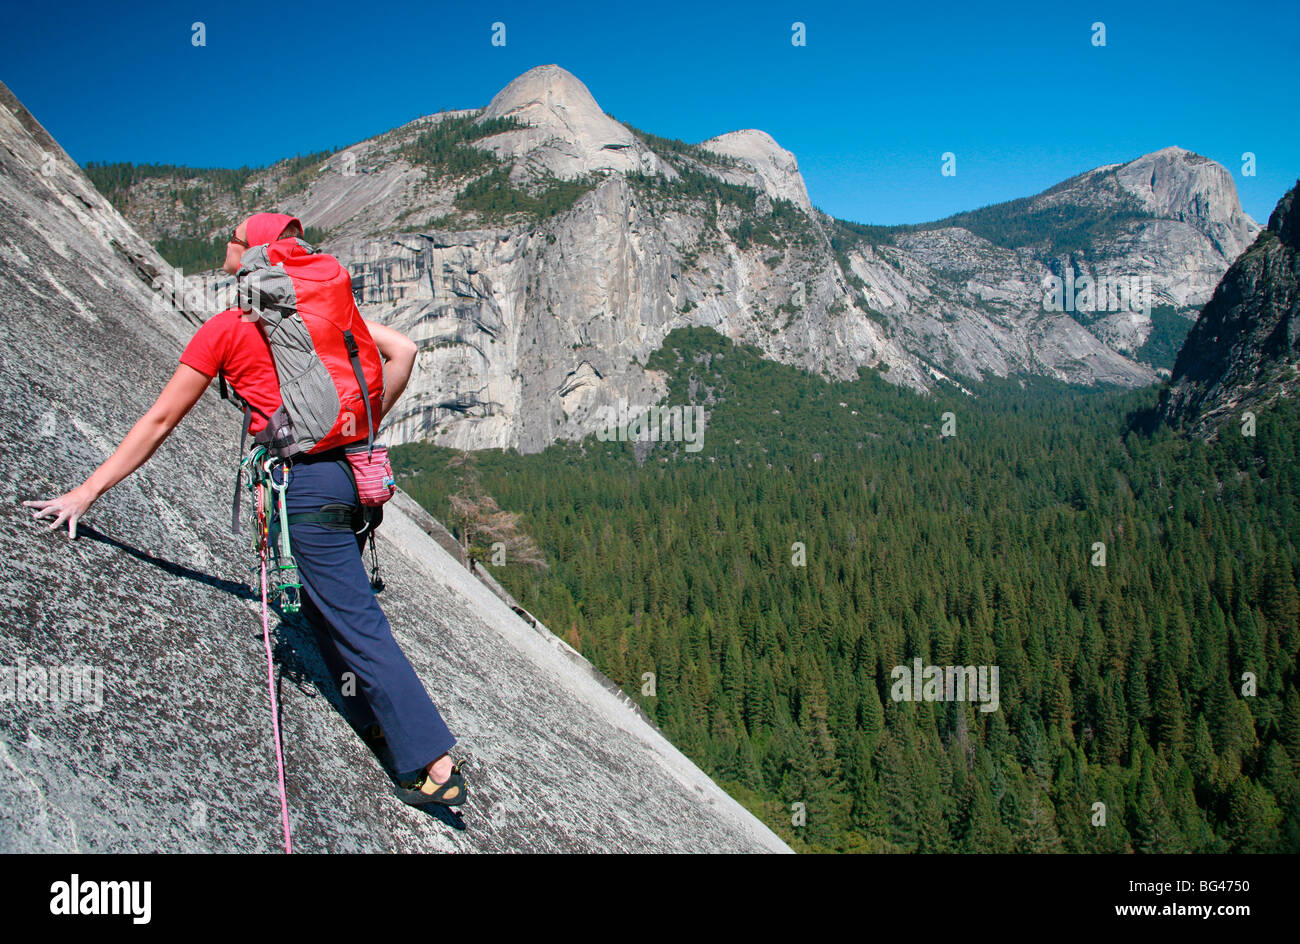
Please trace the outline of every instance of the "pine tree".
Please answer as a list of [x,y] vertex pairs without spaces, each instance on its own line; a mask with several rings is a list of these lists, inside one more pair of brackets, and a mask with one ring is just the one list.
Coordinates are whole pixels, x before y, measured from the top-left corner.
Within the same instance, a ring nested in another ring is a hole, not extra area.
[[1186,733],[1184,704],[1175,674],[1171,666],[1166,665],[1160,671],[1155,707],[1156,735],[1158,742],[1168,747],[1171,754],[1181,754],[1184,748]]
[[1272,795],[1249,778],[1241,777],[1234,781],[1228,793],[1228,811],[1222,834],[1232,853],[1255,853],[1268,851],[1276,848],[1278,841],[1278,829],[1282,816]]
[[876,751],[874,764],[879,772],[880,803],[885,813],[885,835],[890,842],[905,852],[915,851],[918,842],[916,801],[910,769],[899,743],[893,732],[887,729],[881,738]]

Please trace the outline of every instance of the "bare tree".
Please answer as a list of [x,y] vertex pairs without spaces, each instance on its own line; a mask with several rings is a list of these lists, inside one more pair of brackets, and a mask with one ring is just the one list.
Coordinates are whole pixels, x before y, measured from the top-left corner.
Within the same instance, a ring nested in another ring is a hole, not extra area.
[[500,509],[495,499],[482,489],[472,455],[465,451],[448,462],[449,468],[459,470],[460,490],[448,497],[461,548],[470,562],[492,562],[494,544],[502,544],[506,562],[526,565],[544,570],[548,568],[544,555],[534,540],[523,528],[519,514]]

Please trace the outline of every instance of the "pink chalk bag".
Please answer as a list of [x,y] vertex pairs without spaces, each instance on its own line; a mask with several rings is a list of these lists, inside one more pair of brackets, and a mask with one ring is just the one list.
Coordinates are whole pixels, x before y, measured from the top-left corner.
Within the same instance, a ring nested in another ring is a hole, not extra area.
[[345,454],[355,477],[360,504],[368,506],[379,506],[388,501],[395,493],[396,483],[386,447],[377,443],[369,445],[364,441],[345,447]]

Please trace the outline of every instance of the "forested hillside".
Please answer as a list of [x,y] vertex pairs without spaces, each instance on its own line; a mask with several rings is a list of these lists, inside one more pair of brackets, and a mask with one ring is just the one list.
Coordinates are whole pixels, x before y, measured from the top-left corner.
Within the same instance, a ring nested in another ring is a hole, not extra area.
[[[623,687],[685,752],[799,849],[854,851],[1300,851],[1300,706],[1295,667],[1300,640],[1296,550],[1300,543],[1300,413],[1292,400],[1259,416],[1255,436],[1225,435],[1214,444],[1129,429],[1133,416],[1154,404],[1157,391],[1096,391],[1034,379],[979,385],[977,399],[944,390],[926,399],[867,375],[854,384],[832,384],[767,360],[704,328],[675,331],[648,365],[672,376],[667,404],[705,403],[711,416],[699,452],[678,443],[562,442],[539,454],[459,453],[419,443],[394,450],[403,487],[445,521],[457,521],[450,498],[478,489],[512,512],[545,553],[547,570],[508,560],[491,570],[521,602]],[[969,701],[894,701],[891,670],[918,657],[927,665],[998,666],[1001,695],[996,712]]]

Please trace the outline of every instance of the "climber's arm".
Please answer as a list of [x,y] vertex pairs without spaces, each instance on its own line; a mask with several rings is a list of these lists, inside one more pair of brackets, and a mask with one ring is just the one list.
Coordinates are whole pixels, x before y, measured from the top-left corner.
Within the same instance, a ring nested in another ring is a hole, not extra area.
[[380,420],[387,415],[406,387],[414,365],[417,349],[416,343],[402,333],[383,325],[366,320],[365,324],[386,362],[384,369],[385,388]]
[[69,538],[76,538],[76,522],[99,497],[146,462],[203,394],[212,378],[186,364],[181,364],[154,404],[135,424],[112,455],[103,463],[78,487],[53,500],[39,501],[23,501],[24,505],[38,508],[33,517],[57,516],[50,529],[58,528],[66,518],[69,529]]
[[86,481],[95,500],[145,463],[200,398],[212,379],[187,364],[181,364],[152,407],[137,422],[111,457],[102,464]]

